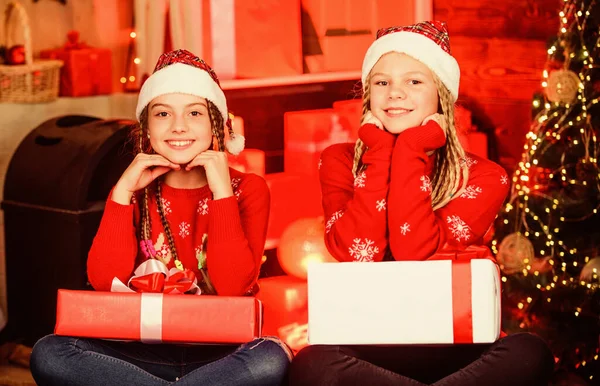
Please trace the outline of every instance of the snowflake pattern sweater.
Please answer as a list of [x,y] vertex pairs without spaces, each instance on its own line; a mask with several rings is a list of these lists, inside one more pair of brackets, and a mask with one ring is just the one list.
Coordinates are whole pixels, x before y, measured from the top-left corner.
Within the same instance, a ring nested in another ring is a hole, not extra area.
[[330,253],[340,261],[381,261],[389,250],[395,260],[423,260],[433,257],[436,253],[451,250],[460,251],[480,240],[492,223],[508,192],[508,178],[503,168],[488,160],[469,154],[464,159],[469,168],[469,177],[465,192],[434,212],[431,203],[431,184],[434,157],[429,157],[426,153],[443,145],[445,140],[444,132],[435,121],[429,121],[426,125],[409,129],[396,136],[366,123],[360,128],[359,136],[368,148],[363,155],[363,162],[366,167],[355,179],[352,174],[354,144],[337,144],[326,149],[322,154],[320,172],[326,228],[325,241]]
[[[207,185],[197,189],[178,189],[162,184],[162,198],[164,211],[171,228],[179,259],[185,268],[192,269],[200,279],[197,256],[202,250],[202,236],[207,233],[206,264],[211,281],[219,295],[243,295],[256,283],[265,243],[270,203],[269,189],[264,179],[254,174],[245,174],[230,168],[231,183],[235,196],[217,200],[212,200],[212,193]],[[96,290],[109,291],[112,280],[115,276],[125,283],[131,276],[135,268],[146,259],[138,249],[140,214],[138,202],[144,192],[136,192],[130,205],[121,205],[109,199],[97,233],[88,256],[88,279]],[[175,266],[160,219],[153,194],[149,204],[152,227],[152,240],[159,257],[170,269]]]

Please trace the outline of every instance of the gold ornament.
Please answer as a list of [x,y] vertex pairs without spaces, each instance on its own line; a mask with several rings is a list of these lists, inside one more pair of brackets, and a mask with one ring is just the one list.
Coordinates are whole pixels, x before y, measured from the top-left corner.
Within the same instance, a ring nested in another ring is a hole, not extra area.
[[503,272],[508,275],[514,274],[523,270],[534,258],[534,251],[532,243],[529,240],[519,233],[512,233],[505,237],[500,244],[497,259]]
[[590,282],[599,280],[600,266],[600,257],[595,257],[588,262],[583,268],[580,274],[580,280],[582,280]]
[[577,95],[580,84],[580,80],[577,74],[571,71],[562,69],[551,72],[548,78],[548,83],[546,95],[551,102],[572,103],[576,100]]

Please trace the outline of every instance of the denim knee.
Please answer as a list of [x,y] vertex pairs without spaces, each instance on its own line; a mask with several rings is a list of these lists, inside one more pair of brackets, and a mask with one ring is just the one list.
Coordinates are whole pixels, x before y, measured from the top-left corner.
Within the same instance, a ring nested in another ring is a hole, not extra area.
[[281,341],[277,338],[271,337],[265,337],[254,340],[241,348],[249,353],[251,359],[248,367],[259,384],[278,384],[283,380],[287,373],[292,357],[291,350]]
[[56,378],[63,368],[62,358],[74,349],[76,338],[51,335],[47,335],[36,342],[31,353],[30,364],[30,369],[34,378],[36,381],[52,379]]

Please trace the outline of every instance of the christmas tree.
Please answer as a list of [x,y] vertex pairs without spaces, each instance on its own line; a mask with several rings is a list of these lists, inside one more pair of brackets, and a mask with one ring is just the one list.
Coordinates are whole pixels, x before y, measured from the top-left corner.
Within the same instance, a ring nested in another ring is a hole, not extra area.
[[598,165],[600,113],[600,0],[564,0],[559,16],[560,25],[557,37],[551,42],[543,75],[543,91],[533,98],[533,122],[526,138],[522,159],[513,175],[510,197],[498,217],[492,248],[502,269],[503,293],[503,329],[509,333],[528,331],[536,333],[547,339],[554,353],[558,368],[575,373],[594,384],[600,381],[599,341],[600,337],[600,213],[600,178]]

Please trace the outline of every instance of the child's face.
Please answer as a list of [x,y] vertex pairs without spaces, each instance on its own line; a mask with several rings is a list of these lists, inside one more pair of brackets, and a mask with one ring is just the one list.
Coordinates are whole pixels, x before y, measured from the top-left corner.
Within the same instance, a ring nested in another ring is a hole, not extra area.
[[212,143],[212,132],[206,99],[196,96],[177,93],[173,93],[160,96],[152,100],[149,105],[148,116],[148,130],[150,137],[150,143],[154,151],[174,163],[184,165],[188,163],[198,154],[208,149]]
[[371,71],[370,88],[370,109],[374,116],[380,120],[385,128],[391,133],[398,134],[407,129],[421,125],[424,119],[438,111],[438,91],[432,73],[429,68],[419,61],[405,54],[391,52],[381,57]]

